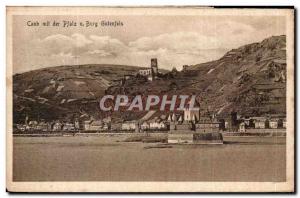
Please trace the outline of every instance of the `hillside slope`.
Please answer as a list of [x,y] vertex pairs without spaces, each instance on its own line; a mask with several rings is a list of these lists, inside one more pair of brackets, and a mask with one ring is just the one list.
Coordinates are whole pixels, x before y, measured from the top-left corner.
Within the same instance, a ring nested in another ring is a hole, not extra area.
[[27,114],[31,118],[37,119],[40,118],[52,120],[53,119],[64,118],[68,119],[76,114],[80,116],[85,114],[84,109],[90,107],[95,110],[98,104],[97,100],[104,94],[106,89],[114,83],[114,80],[122,78],[125,75],[136,73],[140,67],[117,65],[78,65],[74,66],[63,66],[47,68],[14,75],[13,78],[14,122],[23,122]]
[[[267,114],[285,114],[286,110],[286,42],[285,36],[275,36],[266,39],[259,43],[250,44],[227,52],[223,57],[218,60],[206,63],[190,66],[181,72],[173,71],[154,82],[137,82],[137,80],[128,81],[121,90],[129,95],[144,94],[161,94],[175,95],[182,94],[195,94],[199,96],[198,100],[201,106],[203,113],[208,112],[213,112],[219,114],[228,114],[233,111],[237,111],[241,114],[255,116]],[[119,93],[117,88],[112,92],[114,94]]]
[[[167,95],[178,94],[197,94],[203,112],[214,112],[220,115],[236,111],[244,115],[285,114],[286,110],[286,36],[274,36],[257,43],[246,45],[228,52],[218,60],[190,66],[181,72],[173,71],[163,75],[157,80],[152,82],[136,77],[130,78],[122,86],[113,82],[128,74],[136,74],[140,67],[117,65],[85,65],[53,67],[14,75],[13,80],[14,108],[14,122],[24,122],[26,114],[33,119],[71,119],[75,117],[107,117],[98,107],[98,99],[106,93],[134,95],[138,94],[147,95],[152,94]],[[146,112],[121,112],[112,114],[116,119],[134,119],[142,117]]]
[[278,113],[283,115],[286,111],[286,40],[285,36],[275,36],[266,39],[259,43],[254,43],[232,50],[227,53],[219,60],[203,64],[191,66],[189,70],[198,72],[198,76],[204,83],[201,87],[204,104],[209,104],[211,108],[219,113],[233,111],[237,111],[243,114],[257,115]]

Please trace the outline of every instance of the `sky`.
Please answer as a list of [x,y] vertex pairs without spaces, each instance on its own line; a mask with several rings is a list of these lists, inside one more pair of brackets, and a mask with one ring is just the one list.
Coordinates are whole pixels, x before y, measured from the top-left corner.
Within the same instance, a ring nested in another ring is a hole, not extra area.
[[[181,15],[179,16],[174,15],[166,16],[109,16],[105,15],[89,16],[51,16],[47,15],[43,16],[18,15],[13,17],[13,73],[20,73],[36,69],[64,65],[93,64],[110,64],[131,65],[145,67],[150,67],[150,58],[157,58],[159,68],[167,69],[171,70],[174,66],[179,70],[185,65],[190,65],[202,63],[220,58],[228,51],[243,45],[261,41],[266,38],[272,36],[285,34],[285,18],[281,16],[206,16]],[[93,22],[109,21],[122,23],[122,26],[102,26],[94,27],[79,26],[80,21],[85,25],[86,21]],[[41,26],[42,22],[59,22],[60,26],[55,27],[51,26]],[[62,27],[63,21],[77,22],[77,26],[67,27]],[[29,26],[28,24],[34,22],[39,22],[39,26]]]

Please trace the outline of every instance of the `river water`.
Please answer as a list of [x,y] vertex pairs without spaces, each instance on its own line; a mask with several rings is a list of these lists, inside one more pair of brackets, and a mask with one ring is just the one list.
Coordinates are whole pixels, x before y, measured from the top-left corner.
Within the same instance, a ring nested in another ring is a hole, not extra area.
[[95,136],[83,137],[76,136],[72,137],[13,137],[13,180],[16,181],[254,181],[266,181],[271,182],[285,181],[286,159],[286,146],[284,137],[239,137],[225,138],[224,145],[175,145],[171,148],[157,148],[145,149],[145,146],[154,145],[152,144],[137,142],[138,143],[117,142],[125,138],[122,136]]

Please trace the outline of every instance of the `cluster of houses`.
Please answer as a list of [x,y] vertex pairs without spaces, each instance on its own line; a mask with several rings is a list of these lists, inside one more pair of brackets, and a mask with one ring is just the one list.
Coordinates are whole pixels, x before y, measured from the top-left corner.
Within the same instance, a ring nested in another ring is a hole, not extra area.
[[84,123],[83,130],[88,131],[108,131],[110,127],[109,124],[110,123],[105,122],[102,120],[88,120],[84,121]]
[[15,127],[20,131],[67,131],[96,132],[144,132],[148,131],[165,132],[184,132],[193,131],[199,133],[224,131],[233,132],[246,132],[255,129],[253,130],[259,131],[263,129],[286,129],[286,117],[275,115],[270,115],[263,117],[240,117],[237,113],[233,113],[225,118],[221,118],[213,114],[200,115],[199,110],[191,110],[187,109],[181,112],[171,112],[166,115],[151,117],[147,120],[139,119],[140,120],[125,121],[117,123],[112,122],[110,118],[96,120],[94,119],[82,121],[76,120],[73,122],[67,122],[55,121],[51,122],[39,121],[41,122],[33,121],[25,122],[25,124],[19,124]]
[[124,131],[134,131],[138,132],[149,131],[167,131],[168,129],[169,124],[164,120],[158,119],[153,119],[155,120],[147,121],[128,121],[121,124],[121,130]]
[[56,121],[47,122],[45,121],[40,121],[40,122],[33,120],[34,121],[25,122],[25,124],[17,124],[15,127],[20,131],[41,131],[45,132],[54,131],[76,131],[80,130],[80,122],[77,120],[73,122],[62,122],[58,120]]
[[247,129],[286,129],[286,118],[282,116],[276,116],[268,115],[270,116],[260,117],[255,117],[241,118],[240,120],[239,127],[239,131],[242,132],[246,132]]
[[246,132],[252,130],[259,131],[262,129],[273,129],[273,130],[286,128],[286,118],[282,115],[269,115],[258,117],[243,117],[234,112],[229,116],[225,117],[220,117],[214,114],[205,114],[200,116],[200,112],[198,111],[186,109],[182,112],[172,112],[165,116],[164,115],[165,119],[158,118],[147,121],[128,121],[121,124],[119,130],[140,132],[149,130],[150,131],[173,131],[180,132],[193,131],[201,133],[210,132],[228,131],[229,132]]

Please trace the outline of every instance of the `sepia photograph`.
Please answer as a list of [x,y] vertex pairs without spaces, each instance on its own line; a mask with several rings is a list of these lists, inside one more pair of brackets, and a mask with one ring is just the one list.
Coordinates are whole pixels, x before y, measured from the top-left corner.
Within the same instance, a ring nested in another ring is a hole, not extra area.
[[167,7],[6,7],[7,20],[6,46],[7,54],[7,102],[6,153],[7,190],[11,192],[294,192],[294,132],[294,7],[260,8]]

